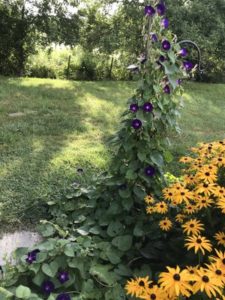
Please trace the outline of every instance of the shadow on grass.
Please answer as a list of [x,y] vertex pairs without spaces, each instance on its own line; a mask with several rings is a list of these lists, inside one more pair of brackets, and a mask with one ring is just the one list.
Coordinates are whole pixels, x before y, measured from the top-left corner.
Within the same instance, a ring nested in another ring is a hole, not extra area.
[[[77,179],[76,168],[81,162],[87,173],[91,173],[103,166],[98,161],[99,157],[109,159],[109,154],[102,148],[105,140],[117,125],[120,112],[125,107],[126,99],[121,99],[121,88],[125,97],[132,90],[124,83],[65,82],[61,81],[14,79],[2,79],[0,83],[2,87],[0,98],[2,120],[0,122],[1,127],[0,142],[1,163],[0,184],[3,188],[0,198],[0,222],[9,228],[8,223],[18,226],[24,222],[35,222],[39,219],[46,216],[46,209],[45,202],[53,198],[60,198],[67,190],[72,182]],[[16,113],[21,112],[25,114],[21,116],[10,117],[8,113]],[[73,147],[70,152],[66,150],[72,142]],[[77,148],[79,158],[73,158],[73,148],[75,157]],[[90,156],[81,154],[86,151],[90,151]],[[86,147],[95,148],[93,153]],[[59,155],[60,163],[56,160]]]

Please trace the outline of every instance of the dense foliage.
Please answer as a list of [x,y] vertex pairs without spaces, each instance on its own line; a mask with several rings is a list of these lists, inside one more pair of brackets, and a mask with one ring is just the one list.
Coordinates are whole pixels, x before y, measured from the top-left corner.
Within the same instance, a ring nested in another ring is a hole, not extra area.
[[[89,80],[106,78],[121,79],[129,79],[128,74],[121,73],[121,60],[125,70],[126,62],[132,63],[135,55],[139,55],[143,51],[140,47],[142,23],[141,18],[144,5],[137,0],[128,1],[110,0],[81,1],[81,6],[75,1],[39,1],[23,0],[1,1],[0,3],[0,73],[7,75],[16,74],[21,75],[25,74],[29,76],[67,78],[65,61],[64,74],[58,74],[57,70],[61,65],[55,61],[51,66],[50,71],[46,59],[41,60],[31,55],[39,49],[39,56],[43,45],[44,52],[47,47],[50,51],[53,47],[54,43],[68,45],[73,48],[79,45],[85,50],[85,62],[79,64],[79,70],[71,68],[71,79],[85,79]],[[223,58],[225,18],[225,5],[224,0],[217,0],[212,3],[206,0],[180,0],[175,3],[171,0],[167,0],[168,8],[168,16],[170,17],[173,31],[177,34],[178,40],[189,39],[197,43],[201,50],[204,73],[200,79],[205,81],[224,82],[224,73],[225,67]],[[97,70],[100,64],[104,71],[100,77]],[[116,2],[118,7],[111,15],[111,11]],[[30,69],[30,61],[37,60]],[[33,11],[29,8],[33,6]]]

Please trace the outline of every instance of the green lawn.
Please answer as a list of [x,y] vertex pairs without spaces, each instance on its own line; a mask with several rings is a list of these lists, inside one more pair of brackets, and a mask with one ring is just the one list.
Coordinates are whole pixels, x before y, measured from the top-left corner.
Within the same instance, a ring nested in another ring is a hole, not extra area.
[[[12,224],[18,226],[24,222],[33,222],[45,213],[45,209],[38,209],[40,203],[53,198],[61,196],[66,190],[78,177],[76,170],[80,167],[84,168],[86,177],[98,170],[106,169],[110,158],[110,153],[105,143],[107,139],[116,129],[119,124],[119,116],[126,107],[126,100],[132,93],[135,83],[119,82],[75,82],[59,80],[33,79],[14,79],[0,78],[0,179],[0,223],[3,231],[5,225],[9,229]],[[207,141],[225,138],[225,123],[224,119],[225,101],[223,95],[225,95],[225,85],[196,84],[192,83],[187,85],[187,91],[184,96],[184,106],[180,122],[182,130],[182,136],[172,136],[172,146],[175,157],[185,153],[188,147],[195,145],[197,141]],[[176,171],[177,165],[174,161],[168,169]]]

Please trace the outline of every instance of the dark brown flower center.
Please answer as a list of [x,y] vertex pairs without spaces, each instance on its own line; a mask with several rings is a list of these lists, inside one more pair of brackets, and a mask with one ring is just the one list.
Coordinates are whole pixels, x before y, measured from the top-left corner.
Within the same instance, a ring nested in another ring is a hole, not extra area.
[[205,183],[204,182],[203,187],[207,188],[209,186],[207,185],[209,184]]
[[186,194],[183,192],[181,192],[181,195],[184,196]]
[[222,262],[225,266],[225,259],[223,259]]
[[144,287],[145,285],[144,281],[141,280],[139,283],[139,286]]
[[206,176],[210,176],[210,173],[208,172],[205,173]]
[[194,226],[194,224],[190,224],[190,227],[193,228]]
[[169,192],[169,196],[172,196],[174,194],[170,193]]
[[218,161],[222,161],[222,158],[218,158]]
[[195,241],[199,244],[203,243],[201,242],[203,241],[199,238]]
[[205,275],[202,277],[202,281],[207,283],[208,281],[209,283],[209,277]]
[[194,274],[194,270],[192,270],[188,271],[192,274]]
[[203,205],[205,202],[206,204],[206,200],[202,200]]
[[156,295],[155,294],[151,294],[150,297],[150,299],[156,299]]
[[160,208],[164,208],[164,205],[162,204],[161,203]]
[[218,275],[222,275],[222,271],[217,269],[215,273]]
[[173,279],[176,281],[180,281],[180,275],[176,273],[175,275],[174,273]]
[[155,286],[154,285],[153,283],[149,283],[148,287],[151,289]]

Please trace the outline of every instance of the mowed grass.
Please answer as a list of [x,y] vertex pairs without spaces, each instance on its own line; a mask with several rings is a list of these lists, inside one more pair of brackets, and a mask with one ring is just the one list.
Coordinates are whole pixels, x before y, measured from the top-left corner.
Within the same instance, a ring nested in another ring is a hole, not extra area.
[[[46,214],[46,209],[44,205],[48,200],[61,197],[80,176],[77,172],[77,168],[83,167],[84,171],[84,176],[89,177],[100,170],[107,169],[111,154],[106,142],[119,126],[120,115],[126,107],[127,98],[131,95],[136,85],[134,82],[76,82],[59,80],[33,79],[16,79],[0,78],[0,220],[1,228],[9,230],[11,225],[18,227],[23,224],[34,223]],[[182,135],[171,135],[172,149],[175,159],[169,167],[170,172],[178,173],[176,158],[186,153],[187,149],[200,141],[207,141],[225,138],[225,123],[224,119],[225,99],[225,85],[215,85],[191,83],[187,85],[187,89],[184,95],[184,105],[180,121]]]

